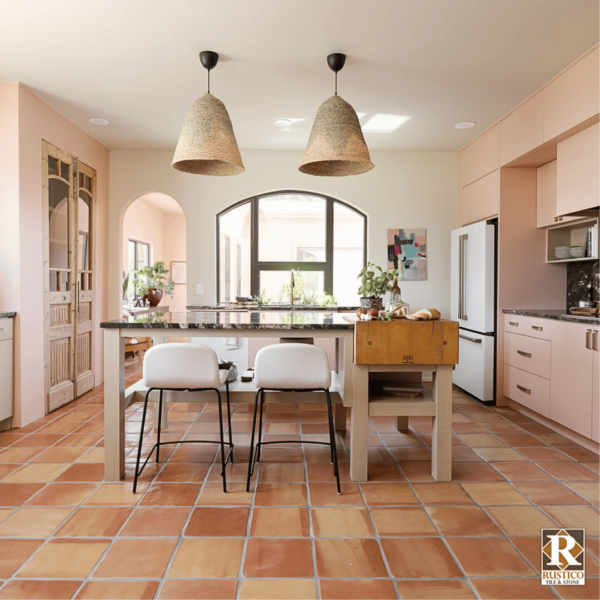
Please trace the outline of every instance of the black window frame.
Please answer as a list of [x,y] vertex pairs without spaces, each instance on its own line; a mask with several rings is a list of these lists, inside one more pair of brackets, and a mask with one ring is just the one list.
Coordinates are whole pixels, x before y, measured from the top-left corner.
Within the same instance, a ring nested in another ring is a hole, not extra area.
[[[364,220],[363,235],[363,266],[367,265],[367,248],[368,216],[353,206],[343,201],[325,194],[298,190],[279,190],[250,197],[235,203],[217,214],[216,223],[216,279],[217,301],[221,303],[221,281],[220,271],[221,263],[221,249],[220,218],[230,212],[250,202],[251,212],[251,295],[256,296],[260,294],[260,271],[285,271],[293,269],[303,271],[315,271],[324,273],[324,291],[333,296],[333,265],[334,243],[334,204],[338,203],[361,216]],[[259,201],[264,198],[282,195],[302,195],[325,199],[326,203],[326,236],[325,261],[259,261],[258,257],[259,247]]]
[[[147,247],[147,251],[148,265],[143,266],[149,266],[152,264],[151,259],[151,244],[147,242],[140,241],[133,238],[128,238],[128,252],[129,250],[129,243],[134,243],[134,271],[139,270],[138,259],[138,245],[142,245]],[[138,280],[136,276],[132,272],[134,286],[133,284],[134,295],[133,300],[137,300],[140,298],[137,293],[137,289],[135,284]]]

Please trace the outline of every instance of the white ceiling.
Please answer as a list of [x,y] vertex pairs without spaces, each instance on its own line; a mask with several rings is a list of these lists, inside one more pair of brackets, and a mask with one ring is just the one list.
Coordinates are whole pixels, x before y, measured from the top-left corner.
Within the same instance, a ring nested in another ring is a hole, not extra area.
[[[330,52],[345,52],[348,56],[345,69],[339,74],[339,93],[360,112],[408,115],[410,119],[394,133],[366,133],[370,149],[457,150],[599,41],[599,0],[84,0],[0,0],[0,80],[21,82],[110,148],[174,148],[186,112],[192,101],[206,91],[206,72],[198,61],[199,50],[216,50],[222,57],[212,76],[212,92],[226,104],[241,148],[304,148],[317,107],[333,93],[333,75],[325,63]],[[278,116],[306,119],[289,131],[278,131],[271,123]],[[92,126],[86,120],[96,115],[111,120],[108,127]],[[453,124],[466,120],[477,121],[477,127],[460,131]]]
[[152,192],[139,197],[136,201],[142,201],[148,203],[161,212],[165,214],[183,214],[183,211],[179,203],[170,196],[162,193]]

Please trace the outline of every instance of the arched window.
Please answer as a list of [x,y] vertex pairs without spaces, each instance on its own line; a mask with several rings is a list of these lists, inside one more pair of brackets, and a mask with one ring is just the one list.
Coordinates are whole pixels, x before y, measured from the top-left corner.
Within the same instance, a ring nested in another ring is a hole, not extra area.
[[326,293],[334,296],[338,305],[358,305],[357,275],[366,262],[366,242],[367,220],[365,215],[341,201],[319,194],[291,191],[283,191],[256,196],[235,204],[217,215],[217,232],[218,302],[233,302],[237,296],[257,296],[263,294],[273,302],[290,303],[290,270],[300,271],[296,277],[295,300],[301,293],[309,302],[312,298],[315,303]]

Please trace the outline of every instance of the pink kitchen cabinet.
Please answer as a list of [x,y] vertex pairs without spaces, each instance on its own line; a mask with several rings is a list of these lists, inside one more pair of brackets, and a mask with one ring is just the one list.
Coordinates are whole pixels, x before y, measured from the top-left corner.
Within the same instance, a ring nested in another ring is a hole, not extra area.
[[459,227],[497,216],[499,210],[500,188],[499,169],[497,169],[487,175],[468,185],[458,191],[457,214]]
[[537,169],[537,228],[543,228],[553,226],[559,223],[566,223],[580,218],[559,215],[557,208],[557,161],[555,160],[542,166]]
[[593,394],[594,380],[593,375],[595,352],[592,348],[592,333],[594,328],[588,325],[562,321],[555,321],[552,325],[551,391],[550,406],[550,418],[560,424],[586,437],[591,438],[592,432]]
[[593,370],[592,401],[592,440],[600,443],[600,327],[595,327],[594,330],[593,346],[594,350],[593,355]]
[[543,143],[543,94],[536,94],[501,121],[500,150],[500,164],[503,166],[533,150]]
[[464,187],[487,175],[499,167],[500,129],[500,123],[491,128],[458,153],[457,160],[457,177],[459,189]]

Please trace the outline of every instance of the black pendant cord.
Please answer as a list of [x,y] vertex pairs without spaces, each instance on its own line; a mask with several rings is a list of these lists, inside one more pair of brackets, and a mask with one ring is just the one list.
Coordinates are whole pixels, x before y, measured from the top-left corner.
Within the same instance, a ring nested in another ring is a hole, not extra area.
[[337,70],[335,73],[335,93],[336,97],[338,95],[337,86]]
[[210,94],[210,74],[211,70],[209,68],[208,71],[208,92],[206,93]]

